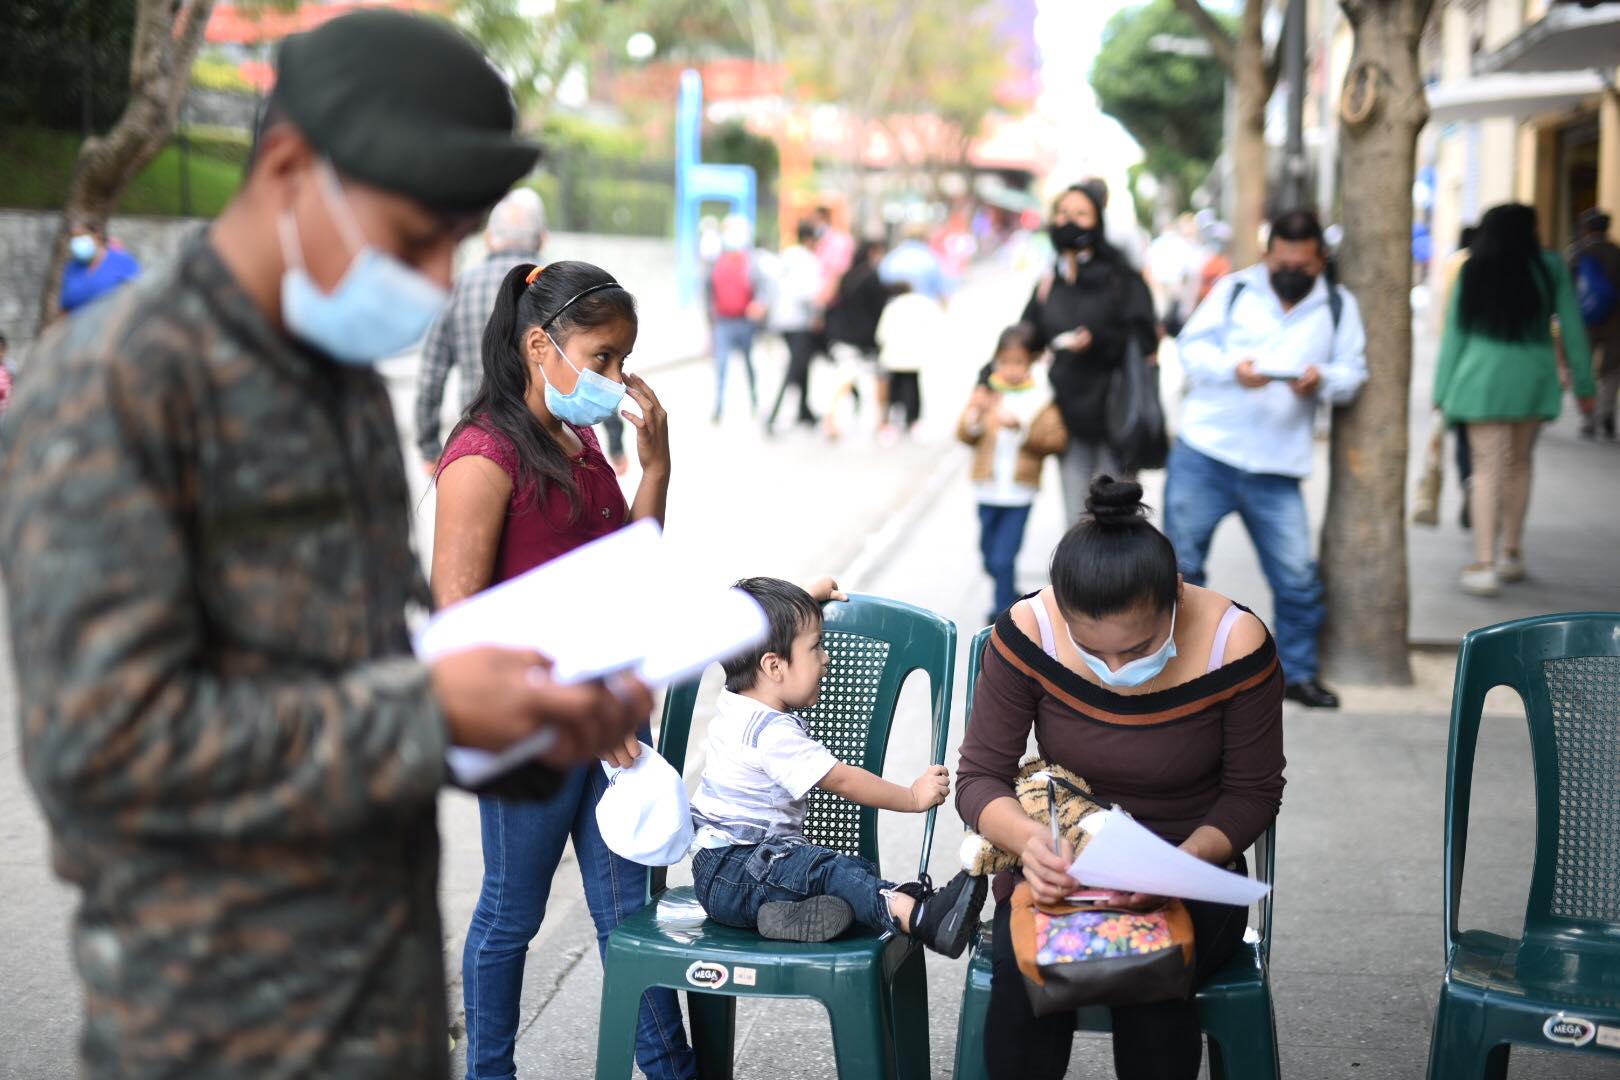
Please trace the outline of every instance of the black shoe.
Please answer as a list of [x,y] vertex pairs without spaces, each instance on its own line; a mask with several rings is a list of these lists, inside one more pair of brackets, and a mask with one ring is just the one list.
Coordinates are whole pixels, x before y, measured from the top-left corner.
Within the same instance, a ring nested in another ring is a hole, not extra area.
[[757,918],[757,929],[761,936],[773,940],[814,943],[832,940],[847,930],[853,921],[853,911],[846,901],[834,896],[818,895],[796,902],[767,902],[760,906]]
[[980,913],[986,897],[988,879],[982,876],[974,877],[964,871],[959,873],[941,889],[935,891],[926,875],[919,880],[899,887],[899,891],[918,901],[911,915],[910,936],[932,950],[953,959],[962,955],[978,925]]
[[1285,698],[1299,703],[1309,708],[1328,709],[1337,709],[1341,705],[1338,696],[1322,685],[1318,679],[1312,679],[1288,684],[1285,689]]
[[1617,436],[1616,421],[1613,417],[1602,420],[1601,427],[1604,438],[1609,441],[1616,441]]

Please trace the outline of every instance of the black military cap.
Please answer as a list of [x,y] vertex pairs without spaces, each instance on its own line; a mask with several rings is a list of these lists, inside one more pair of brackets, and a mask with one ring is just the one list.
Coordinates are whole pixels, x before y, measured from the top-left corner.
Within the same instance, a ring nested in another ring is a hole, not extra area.
[[445,210],[480,210],[494,203],[537,163],[541,147],[515,136],[516,108],[503,78],[472,42],[443,21],[385,9],[367,9],[336,18],[311,31],[289,37],[280,48],[274,101],[281,111],[342,174]]

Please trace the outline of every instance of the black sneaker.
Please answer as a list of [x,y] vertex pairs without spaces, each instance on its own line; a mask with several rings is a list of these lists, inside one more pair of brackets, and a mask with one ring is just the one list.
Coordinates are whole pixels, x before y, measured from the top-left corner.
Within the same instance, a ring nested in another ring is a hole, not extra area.
[[1340,705],[1339,697],[1315,679],[1311,679],[1287,684],[1285,688],[1285,698],[1299,703],[1309,708],[1320,709],[1337,709]]
[[925,874],[919,881],[900,886],[898,890],[918,901],[910,919],[911,927],[910,936],[932,950],[953,959],[962,954],[978,925],[980,913],[986,897],[988,878],[981,876],[972,876],[962,870],[942,888],[935,891]]
[[817,943],[832,940],[847,930],[853,921],[853,911],[846,901],[830,895],[817,895],[798,902],[768,902],[761,905],[757,917],[757,929],[761,936],[769,939],[807,943]]

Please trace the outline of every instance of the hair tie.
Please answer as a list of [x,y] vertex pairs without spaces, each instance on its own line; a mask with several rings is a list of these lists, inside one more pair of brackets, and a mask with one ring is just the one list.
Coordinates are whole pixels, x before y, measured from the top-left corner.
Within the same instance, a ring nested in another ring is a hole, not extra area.
[[536,265],[528,274],[525,279],[526,286],[531,285],[535,282],[543,270],[545,265]]

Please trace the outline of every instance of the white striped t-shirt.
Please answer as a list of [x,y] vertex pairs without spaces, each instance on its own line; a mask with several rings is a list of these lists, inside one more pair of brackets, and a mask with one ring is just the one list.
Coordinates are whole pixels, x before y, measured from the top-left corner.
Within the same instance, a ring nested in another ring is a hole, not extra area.
[[809,793],[838,762],[837,757],[809,735],[801,719],[730,691],[721,691],[709,730],[704,775],[691,802],[696,847],[705,848],[758,844],[774,837],[801,835]]

